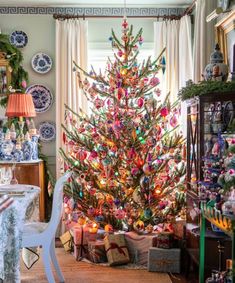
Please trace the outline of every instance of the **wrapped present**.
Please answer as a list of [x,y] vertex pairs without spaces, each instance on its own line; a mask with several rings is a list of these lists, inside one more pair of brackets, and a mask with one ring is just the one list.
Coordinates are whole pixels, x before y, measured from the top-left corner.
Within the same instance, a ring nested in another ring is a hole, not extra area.
[[153,239],[153,247],[163,248],[167,249],[172,248],[173,244],[173,233],[171,232],[160,232],[162,233],[158,233],[156,238]]
[[74,256],[77,260],[80,257],[87,257],[88,255],[88,241],[95,241],[96,239],[96,233],[90,233],[89,228],[89,226],[83,225],[85,226],[79,225],[78,224],[74,226],[73,227],[70,231],[73,236],[73,242]]
[[73,226],[71,230],[70,231],[73,236],[74,240],[74,244],[77,245],[87,245],[88,243],[88,241],[95,241],[97,236],[97,233],[90,233],[89,228],[89,226],[85,225],[84,226],[80,225],[76,224],[78,225]]
[[107,258],[105,248],[104,241],[89,241],[88,244],[88,251],[90,260],[95,263],[102,263],[107,262]]
[[148,264],[148,271],[163,272],[180,273],[180,249],[165,249],[153,247],[149,249]]
[[131,262],[137,264],[143,265],[147,265],[148,259],[148,252],[150,247],[153,247],[153,243],[156,241],[157,237],[157,233],[148,234],[144,235],[140,235],[134,232],[129,232],[125,233],[125,238],[130,256]]
[[73,242],[72,236],[70,232],[71,231],[69,231],[65,232],[62,236],[61,234],[60,239],[64,247],[65,251],[71,251],[73,248],[72,242]]
[[186,225],[186,221],[185,219],[177,218],[176,217],[176,221],[173,224],[173,232],[175,236],[181,239],[185,238],[184,237],[184,228]]
[[107,234],[105,238],[104,239],[105,248],[108,261],[110,265],[111,266],[115,265],[119,265],[124,264],[130,262],[130,260],[128,250],[125,241],[124,235],[122,234]]

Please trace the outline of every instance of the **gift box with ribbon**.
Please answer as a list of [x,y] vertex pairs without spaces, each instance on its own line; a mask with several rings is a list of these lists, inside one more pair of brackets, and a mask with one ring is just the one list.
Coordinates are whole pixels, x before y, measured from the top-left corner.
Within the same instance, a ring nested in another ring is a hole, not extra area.
[[171,232],[160,232],[162,233],[158,233],[156,238],[154,238],[153,243],[153,247],[163,248],[168,249],[173,247],[173,233]]
[[64,247],[65,251],[72,251],[73,247],[73,243],[72,245],[73,241],[72,236],[70,232],[71,231],[69,231],[65,232],[62,236],[61,234],[60,239]]
[[107,258],[105,248],[104,241],[98,240],[96,241],[89,241],[88,244],[89,259],[93,262],[96,263],[102,263],[107,262]]
[[180,249],[165,249],[153,247],[149,249],[148,264],[148,271],[161,272],[181,273],[180,272]]
[[142,235],[140,235],[135,232],[126,232],[125,234],[125,238],[130,256],[131,262],[135,264],[143,265],[147,266],[148,258],[148,252],[150,247],[153,247],[153,243],[156,242],[157,237],[157,233],[148,234]]
[[106,253],[110,266],[117,265],[125,264],[129,262],[130,262],[130,260],[128,250],[125,241],[124,235],[122,234],[108,234],[104,239],[104,241]]
[[78,224],[74,226],[73,227],[70,231],[73,237],[73,242],[74,256],[77,260],[80,257],[87,257],[88,253],[88,241],[95,241],[97,233],[91,233],[89,230],[89,226],[87,225],[78,225]]

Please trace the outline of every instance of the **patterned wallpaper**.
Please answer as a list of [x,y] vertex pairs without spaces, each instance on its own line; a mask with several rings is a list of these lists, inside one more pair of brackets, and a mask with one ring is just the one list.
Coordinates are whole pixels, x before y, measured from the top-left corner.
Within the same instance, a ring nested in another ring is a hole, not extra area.
[[[82,15],[107,16],[122,16],[124,8],[110,8],[102,7],[104,8],[96,7],[84,7],[80,8],[76,7],[0,7],[0,14],[44,14],[42,15],[49,14],[69,14]],[[126,11],[127,16],[144,16],[175,15],[179,15],[185,10],[181,8],[127,8]]]

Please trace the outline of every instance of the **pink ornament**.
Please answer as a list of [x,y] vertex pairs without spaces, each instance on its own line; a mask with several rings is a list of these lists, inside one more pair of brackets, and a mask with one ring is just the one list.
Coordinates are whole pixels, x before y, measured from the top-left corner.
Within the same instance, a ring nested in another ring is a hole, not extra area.
[[24,79],[21,83],[22,87],[25,88],[27,87],[27,84],[25,80]]
[[131,174],[133,175],[137,175],[137,174],[139,171],[140,170],[136,167],[135,167],[131,169]]
[[231,175],[235,174],[235,170],[233,169],[231,169],[227,172]]
[[161,91],[158,87],[155,91],[155,94],[159,97],[161,95]]
[[122,57],[123,53],[120,49],[117,53],[118,56],[121,57]]
[[155,86],[159,84],[160,82],[158,78],[156,77],[154,77],[150,79],[150,84],[151,86]]
[[95,214],[95,209],[93,207],[89,207],[91,208],[88,208],[87,213],[89,216],[94,216]]
[[90,195],[95,195],[96,192],[96,188],[92,187],[94,188],[90,188],[89,191]]
[[125,218],[125,211],[122,209],[117,209],[114,214],[117,219],[121,220]]
[[141,107],[144,105],[144,99],[142,98],[138,98],[137,103],[138,107],[142,108]]
[[177,119],[176,115],[173,115],[170,119],[170,124],[173,128],[177,126]]
[[102,99],[96,98],[94,102],[95,107],[98,109],[104,106],[104,101]]
[[89,156],[89,159],[94,159],[98,157],[98,153],[97,152],[93,150],[93,152],[92,150]]
[[165,107],[163,107],[160,111],[160,113],[162,117],[166,117],[167,116],[169,112],[167,108]]

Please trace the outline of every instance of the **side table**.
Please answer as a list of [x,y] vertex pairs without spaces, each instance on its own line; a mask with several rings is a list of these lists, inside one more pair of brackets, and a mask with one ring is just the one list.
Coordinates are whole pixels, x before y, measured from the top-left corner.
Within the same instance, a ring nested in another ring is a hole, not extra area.
[[19,184],[23,184],[32,185],[40,187],[39,205],[40,221],[45,221],[46,215],[45,216],[46,206],[46,200],[45,181],[45,177],[44,164],[43,160],[34,160],[36,161],[32,161],[12,162],[0,161],[0,168],[3,167],[12,167],[14,163],[16,164],[15,171],[15,176]]

